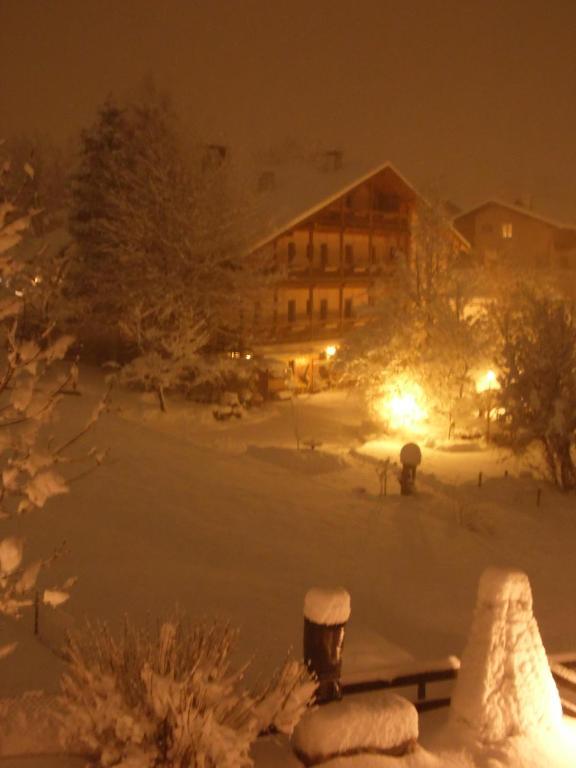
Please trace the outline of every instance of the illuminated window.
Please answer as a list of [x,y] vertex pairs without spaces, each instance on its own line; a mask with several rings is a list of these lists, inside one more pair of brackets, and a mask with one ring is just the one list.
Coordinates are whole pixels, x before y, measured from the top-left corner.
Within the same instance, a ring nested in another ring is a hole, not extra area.
[[505,239],[511,239],[513,235],[513,226],[511,222],[506,222],[502,224],[502,238]]
[[345,301],[344,306],[344,317],[347,318],[351,318],[353,315],[353,299],[348,297]]
[[288,322],[294,322],[296,319],[296,301],[294,300],[289,300],[288,303]]
[[288,243],[288,264],[292,264],[296,256],[296,247],[295,243],[292,241]]

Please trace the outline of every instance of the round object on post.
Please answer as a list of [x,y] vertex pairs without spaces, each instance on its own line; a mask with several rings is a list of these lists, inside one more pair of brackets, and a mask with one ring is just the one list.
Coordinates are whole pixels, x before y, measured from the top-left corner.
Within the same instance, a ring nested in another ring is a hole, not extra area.
[[342,695],[340,683],[345,626],[350,614],[350,594],[344,589],[327,589],[313,588],[306,593],[304,604],[304,628],[303,643],[304,661],[308,668],[318,678],[318,686],[315,697],[317,702],[325,702],[340,699]]
[[400,460],[402,464],[415,468],[420,465],[422,458],[421,449],[416,443],[407,443],[402,448],[400,454]]

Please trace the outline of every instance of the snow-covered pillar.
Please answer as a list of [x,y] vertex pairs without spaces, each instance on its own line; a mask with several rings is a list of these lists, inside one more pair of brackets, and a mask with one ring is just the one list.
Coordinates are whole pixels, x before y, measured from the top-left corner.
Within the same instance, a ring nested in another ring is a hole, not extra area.
[[473,622],[454,691],[451,706],[453,719],[468,726],[483,742],[494,743],[511,736],[532,735],[558,727],[562,720],[562,710],[559,695],[550,670],[546,654],[533,613],[532,595],[528,578],[524,573],[510,569],[488,568],[481,577]]
[[342,651],[346,624],[350,615],[350,594],[343,588],[330,589],[312,588],[306,593],[304,603],[304,635],[303,640],[304,660],[309,670],[315,674],[319,682],[315,701],[324,702],[342,698],[340,681],[342,662]]

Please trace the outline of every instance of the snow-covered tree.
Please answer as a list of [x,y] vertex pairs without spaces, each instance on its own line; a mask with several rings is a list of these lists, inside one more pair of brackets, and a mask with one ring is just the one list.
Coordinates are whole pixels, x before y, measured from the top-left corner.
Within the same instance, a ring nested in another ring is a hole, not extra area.
[[3,146],[4,154],[2,187],[7,198],[13,200],[17,199],[21,208],[28,210],[34,209],[36,213],[30,223],[31,234],[43,237],[48,232],[64,225],[68,193],[67,187],[68,159],[67,154],[62,149],[41,136],[20,135],[6,140]]
[[62,734],[64,743],[88,751],[99,766],[131,765],[146,766],[202,766],[206,768],[248,768],[253,765],[249,749],[260,731],[271,729],[290,734],[311,699],[316,686],[301,662],[287,662],[266,688],[258,692],[248,689],[243,681],[245,668],[234,668],[231,657],[237,633],[226,626],[215,624],[191,624],[179,616],[156,624],[155,628],[139,628],[126,621],[122,634],[116,637],[103,625],[90,626],[69,640],[68,665],[62,680]]
[[510,443],[516,450],[523,450],[535,441],[542,446],[550,476],[557,485],[566,491],[576,489],[576,469],[574,453],[574,444],[576,433],[576,317],[574,305],[549,292],[524,286],[511,295],[506,304],[496,309],[501,339],[501,350],[499,358],[500,403],[506,414],[505,429]]
[[393,277],[375,288],[375,303],[366,324],[350,336],[341,354],[343,378],[367,388],[370,398],[401,378],[415,383],[424,390],[432,409],[445,418],[448,433],[460,419],[459,411],[471,407],[469,398],[473,392],[472,372],[488,354],[490,335],[486,314],[472,302],[482,292],[479,269],[439,207],[422,203],[417,210],[413,225],[412,247],[409,254],[403,254]]
[[[71,478],[65,468],[72,458],[70,452],[95,421],[104,406],[101,402],[80,431],[67,437],[56,438],[51,429],[53,418],[60,406],[63,394],[72,382],[75,374],[75,366],[63,362],[74,338],[55,334],[53,324],[48,323],[40,329],[25,322],[26,291],[30,284],[29,265],[18,258],[17,247],[29,225],[33,212],[21,205],[18,197],[11,198],[15,185],[10,182],[1,188],[0,211],[0,521],[10,529],[10,520],[20,515],[42,508],[51,497],[68,492]],[[32,594],[36,588],[39,575],[54,557],[54,552],[28,563],[24,562],[24,540],[10,533],[0,540],[0,615],[18,617],[23,609],[32,604]],[[65,600],[69,583],[52,586],[43,593],[45,602],[56,604]],[[25,167],[21,189],[25,188],[26,178],[33,178],[33,168]],[[97,463],[101,458],[94,452],[91,457],[81,456]],[[18,171],[7,166],[12,174]]]
[[165,367],[175,371],[204,344],[230,343],[238,337],[240,311],[258,282],[258,272],[247,255],[242,225],[242,208],[233,193],[226,163],[206,162],[199,150],[184,151],[174,114],[165,99],[153,93],[121,106],[110,100],[103,105],[92,128],[83,133],[79,168],[73,183],[71,229],[81,251],[75,274],[76,284],[94,320],[112,333],[119,332],[136,358],[145,358],[132,371],[159,369],[155,379],[166,381]]

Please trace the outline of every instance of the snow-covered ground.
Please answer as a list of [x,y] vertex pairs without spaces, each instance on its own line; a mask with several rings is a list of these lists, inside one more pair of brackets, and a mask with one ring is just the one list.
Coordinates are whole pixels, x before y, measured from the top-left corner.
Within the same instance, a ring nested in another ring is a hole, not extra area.
[[[193,616],[217,616],[241,628],[239,656],[253,658],[252,674],[265,674],[281,663],[289,649],[301,654],[303,597],[311,586],[344,587],[350,592],[352,611],[345,642],[344,669],[349,672],[405,661],[461,654],[471,622],[479,576],[488,565],[507,566],[526,571],[532,586],[536,616],[547,652],[576,650],[576,611],[572,610],[575,578],[576,505],[514,459],[480,446],[425,447],[415,497],[401,497],[395,475],[388,479],[388,496],[380,499],[375,460],[388,457],[397,460],[402,441],[379,439],[367,419],[360,397],[337,391],[267,405],[231,422],[215,422],[208,407],[173,401],[167,414],[159,413],[154,397],[119,391],[89,441],[110,450],[105,465],[76,484],[71,494],[53,499],[43,513],[16,522],[19,530],[39,552],[66,540],[69,554],[55,565],[56,575],[78,575],[70,602],[56,610],[44,607],[40,616],[41,635],[47,643],[58,644],[65,628],[91,616],[117,623],[126,612],[138,620],[167,614],[177,605]],[[61,664],[48,648],[34,638],[29,614],[15,630],[21,641],[14,655],[3,662],[0,693],[4,697],[35,689],[56,691]],[[65,428],[91,409],[104,383],[94,371],[84,371],[80,381],[81,397],[68,397]],[[474,765],[467,751],[454,752],[442,762],[425,752],[401,759],[375,758],[370,767],[402,764],[408,768]],[[282,741],[264,740],[256,748],[257,768],[298,765]],[[421,743],[432,748],[445,730],[438,727],[445,713],[421,717]],[[481,766],[515,765],[497,753],[482,756]],[[296,435],[322,442],[315,450],[296,451]],[[366,765],[350,758],[344,768]]]

